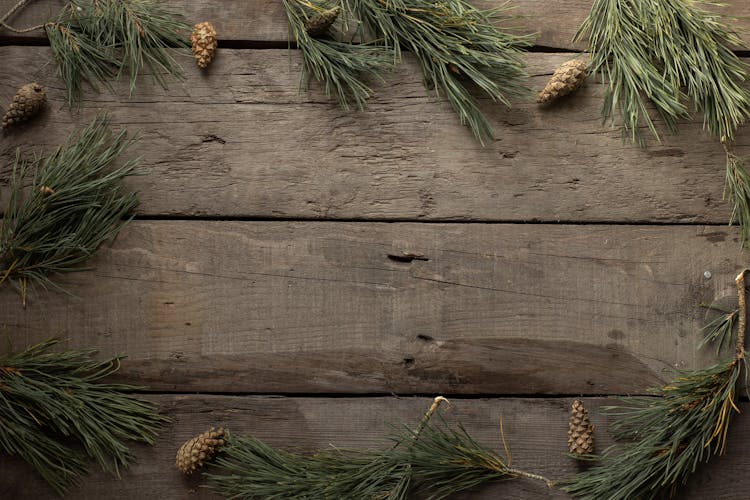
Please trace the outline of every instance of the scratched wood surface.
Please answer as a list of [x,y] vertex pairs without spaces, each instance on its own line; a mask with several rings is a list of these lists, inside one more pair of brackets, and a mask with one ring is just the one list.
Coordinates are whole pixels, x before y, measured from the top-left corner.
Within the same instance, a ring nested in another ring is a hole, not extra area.
[[2,318],[16,340],[38,341],[53,333],[69,338],[69,346],[99,346],[105,354],[128,353],[129,359],[121,373],[126,381],[168,391],[251,392],[539,394],[614,394],[640,392],[670,375],[666,368],[695,368],[712,360],[712,351],[695,350],[706,315],[697,305],[733,295],[733,275],[745,260],[731,229],[700,226],[582,226],[305,222],[136,221],[93,263],[95,271],[64,279],[66,288],[75,298],[57,293],[38,293],[24,310],[12,288],[0,289]]
[[[443,101],[425,92],[416,63],[409,56],[376,90],[366,113],[342,113],[314,83],[308,92],[298,92],[299,56],[287,48],[289,29],[279,0],[169,0],[191,23],[210,19],[217,27],[223,48],[208,72],[198,72],[186,51],[179,54],[187,79],[162,90],[144,76],[132,98],[119,83],[114,94],[88,92],[81,110],[69,110],[40,32],[14,36],[0,28],[0,105],[5,106],[20,85],[34,78],[46,85],[51,104],[41,119],[0,137],[0,190],[15,150],[50,149],[102,110],[110,113],[114,126],[143,134],[132,154],[141,155],[149,174],[128,182],[142,197],[135,221],[93,260],[91,271],[65,277],[61,283],[72,295],[37,290],[24,310],[15,291],[0,286],[0,333],[18,347],[59,334],[67,347],[99,347],[101,355],[128,354],[117,380],[148,386],[149,394],[173,420],[154,447],[136,447],[137,464],[118,481],[95,472],[68,498],[215,498],[193,481],[183,480],[172,466],[174,452],[184,440],[211,425],[224,425],[283,447],[311,451],[325,447],[378,445],[390,422],[415,422],[429,404],[429,398],[386,396],[450,394],[455,400],[448,416],[463,422],[480,441],[501,450],[497,425],[502,414],[516,465],[561,480],[578,470],[564,454],[567,408],[574,395],[586,395],[601,447],[610,444],[597,396],[639,393],[670,378],[674,370],[705,366],[715,359],[710,351],[696,351],[701,326],[710,318],[698,303],[733,300],[735,272],[750,263],[739,245],[737,228],[725,226],[731,212],[723,199],[722,147],[702,132],[700,121],[681,124],[680,134],[643,150],[622,142],[619,131],[600,124],[601,88],[594,82],[558,106],[543,111],[529,100],[507,109],[483,102],[498,137],[483,149]],[[558,65],[586,47],[571,38],[590,7],[590,0],[515,0],[519,30],[538,33],[536,51],[527,55],[532,89],[540,89]],[[699,471],[678,498],[746,499],[750,421],[746,402],[731,432],[729,453]],[[0,456],[0,498],[54,499],[48,488],[21,462]],[[566,498],[537,484],[514,481],[467,494],[461,498]],[[57,11],[63,0],[38,0],[9,21],[19,28],[46,21]],[[749,0],[733,0],[719,11],[740,17],[750,11]],[[738,153],[750,155],[750,133],[739,133]],[[748,38],[749,17],[732,22]],[[16,1],[0,0],[0,15]]]
[[[89,500],[112,498],[215,499],[219,497],[203,489],[197,479],[185,479],[173,466],[175,450],[187,439],[211,426],[225,426],[236,433],[249,433],[270,444],[306,453],[332,446],[366,448],[384,446],[384,439],[392,430],[390,424],[416,424],[431,401],[427,398],[298,398],[255,396],[200,396],[167,395],[151,396],[173,420],[153,448],[137,446],[139,461],[118,481],[94,469],[81,487],[71,491],[70,498]],[[450,422],[461,421],[471,435],[481,443],[501,453],[503,449],[499,429],[500,417],[515,467],[539,473],[554,480],[564,480],[580,470],[575,461],[566,456],[568,406],[573,398],[493,398],[489,399],[454,399],[451,406],[442,412]],[[741,450],[750,440],[750,419],[738,417],[730,431],[728,453],[702,468],[702,473],[692,479],[678,498],[739,500],[747,498],[750,478],[741,472],[750,467],[750,456]],[[0,497],[29,500],[49,497],[49,491],[43,483],[30,481],[26,464],[14,460],[1,460],[0,465]],[[565,499],[565,495],[549,489],[542,483],[519,480],[494,485],[462,495],[461,499],[511,498],[521,500],[545,498]],[[613,443],[604,430],[608,421],[597,409],[608,401],[602,398],[585,398],[585,403],[592,413],[592,421],[597,427],[597,445],[601,449]],[[750,410],[750,404],[744,403],[741,408],[744,414]]]
[[[89,92],[83,110],[68,110],[61,87],[48,60],[48,47],[0,47],[0,60],[10,61],[10,67],[26,67],[47,85],[51,104],[44,117],[7,135],[0,144],[0,160],[7,164],[15,155],[16,149],[51,148],[63,141],[74,127],[88,122],[103,109],[110,113],[115,126],[141,132],[142,138],[134,149],[152,175],[135,178],[130,184],[141,192],[140,214],[149,215],[276,218],[525,221],[707,222],[725,224],[731,213],[723,198],[724,164],[720,142],[704,133],[699,122],[682,124],[681,134],[645,150],[623,142],[620,131],[600,123],[601,88],[595,82],[554,109],[542,109],[532,102],[517,104],[511,111],[487,101],[485,107],[497,132],[497,140],[483,149],[466,128],[461,126],[447,103],[426,94],[415,61],[407,60],[377,92],[365,113],[342,113],[314,84],[310,93],[298,93],[299,58],[285,50],[224,50],[206,75],[189,65],[187,82],[172,84],[167,92],[145,81],[131,100],[122,84],[118,96]],[[572,55],[529,53],[532,88],[542,88],[554,68]],[[0,81],[0,100],[7,101],[28,76],[15,71]],[[743,130],[739,137],[738,154],[750,154],[750,134]]]

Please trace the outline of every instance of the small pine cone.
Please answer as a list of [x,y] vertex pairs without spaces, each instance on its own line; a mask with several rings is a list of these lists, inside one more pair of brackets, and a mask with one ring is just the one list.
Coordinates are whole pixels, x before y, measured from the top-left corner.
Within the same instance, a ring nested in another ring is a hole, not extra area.
[[179,449],[176,455],[176,467],[181,470],[184,474],[189,475],[202,467],[206,462],[210,461],[219,448],[225,444],[227,433],[223,428],[216,429],[212,428],[207,431],[185,442]]
[[203,22],[195,25],[191,35],[192,51],[199,67],[204,69],[211,63],[215,56],[218,44],[217,34],[213,26],[210,22]]
[[538,95],[537,102],[541,104],[545,104],[576,91],[583,85],[587,76],[587,65],[584,61],[578,60],[572,60],[564,63],[556,70],[544,89]]
[[22,86],[15,95],[3,119],[2,128],[5,129],[15,124],[29,119],[39,113],[46,103],[46,94],[43,86],[35,82]]
[[569,422],[568,441],[569,453],[576,455],[589,455],[594,453],[594,427],[590,422],[587,410],[585,408],[582,401],[576,399],[572,404]]
[[314,37],[324,35],[336,20],[340,12],[340,6],[337,6],[314,16],[307,20],[305,27],[308,34]]

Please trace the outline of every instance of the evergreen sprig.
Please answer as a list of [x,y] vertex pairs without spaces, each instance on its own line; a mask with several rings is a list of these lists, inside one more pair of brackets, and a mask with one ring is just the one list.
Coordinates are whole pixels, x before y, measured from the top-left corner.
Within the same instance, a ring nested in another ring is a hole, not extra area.
[[[521,50],[531,45],[533,37],[518,34],[501,27],[513,19],[506,4],[492,10],[479,10],[464,0],[437,2],[430,0],[341,0],[344,27],[355,21],[361,38],[374,37],[374,44],[357,45],[313,38],[306,33],[304,22],[309,19],[308,12],[322,12],[329,4],[310,0],[284,0],[295,39],[303,53],[306,72],[325,82],[329,93],[334,93],[345,107],[350,101],[343,96],[351,96],[358,107],[362,107],[370,92],[357,76],[361,73],[379,74],[389,58],[394,63],[401,59],[402,50],[411,52],[418,59],[426,86],[437,93],[445,95],[463,124],[467,124],[480,142],[484,143],[493,137],[492,128],[474,96],[473,90],[478,89],[493,100],[509,106],[512,100],[527,93],[524,81],[528,78]],[[368,54],[375,66],[365,66],[366,60],[360,60]]]
[[284,499],[315,500],[323,498],[391,500],[405,500],[414,496],[441,499],[451,494],[494,481],[523,477],[553,484],[544,477],[511,468],[502,457],[477,443],[460,425],[454,428],[440,417],[435,420],[433,416],[443,398],[437,398],[415,431],[405,428],[392,436],[393,446],[381,449],[361,450],[345,450],[334,448],[309,456],[292,453],[271,447],[255,438],[230,435],[219,456],[215,461],[214,473],[206,473],[209,488],[228,498],[255,499]]
[[[129,394],[136,387],[102,383],[102,379],[118,370],[122,358],[118,357],[97,362],[94,350],[72,350],[61,352],[51,352],[60,340],[50,339],[18,353],[0,356],[0,451],[19,456],[31,465],[56,492],[62,495],[85,474],[87,467],[84,456],[94,459],[106,472],[119,476],[119,470],[129,465],[133,458],[125,441],[134,441],[152,444],[159,429],[168,419],[158,414],[153,404],[139,399]],[[78,442],[83,450],[70,446],[70,439]]]
[[704,337],[699,346],[700,347],[710,344],[715,344],[717,356],[725,347],[731,345],[732,336],[739,314],[739,309],[730,310],[714,305],[704,305],[705,308],[716,311],[720,313],[703,328]]
[[400,59],[402,50],[408,50],[416,57],[421,67],[425,84],[439,95],[444,93],[462,123],[468,125],[482,145],[493,137],[492,127],[473,94],[472,89],[477,88],[493,100],[510,106],[512,100],[525,95],[529,90],[524,86],[528,76],[521,50],[532,45],[534,36],[518,34],[505,27],[515,18],[510,13],[512,8],[507,2],[492,10],[479,10],[465,0],[451,0],[440,2],[429,0],[342,0],[345,12],[351,12],[355,18],[361,21],[364,32],[373,34],[392,50],[396,59]]
[[306,86],[312,78],[324,83],[327,97],[333,96],[343,109],[348,110],[352,106],[360,110],[364,109],[366,101],[373,92],[367,82],[368,79],[382,79],[382,73],[392,66],[387,51],[381,47],[370,44],[353,44],[335,41],[329,38],[314,38],[308,34],[306,24],[310,18],[326,11],[322,5],[300,0],[284,0],[292,34],[301,51],[303,62],[301,85]]
[[145,67],[149,69],[154,79],[163,87],[167,86],[164,72],[181,79],[183,70],[170,53],[171,49],[190,46],[185,35],[190,28],[177,13],[165,7],[160,0],[68,0],[56,18],[44,24],[24,29],[17,29],[8,25],[4,21],[27,4],[29,0],[21,0],[1,18],[0,26],[19,33],[42,29],[46,32],[54,57],[58,64],[58,74],[66,85],[68,102],[71,106],[82,99],[84,80],[96,89],[100,83],[111,87],[111,80],[127,73],[130,79],[130,94],[134,92],[138,74]]
[[733,207],[730,223],[737,221],[741,229],[741,240],[743,246],[750,243],[750,174],[746,169],[744,160],[733,153],[730,147],[725,144],[726,150],[726,172],[724,198],[731,202]]
[[110,130],[108,116],[102,115],[81,131],[71,135],[67,143],[48,156],[37,156],[30,160],[21,160],[19,151],[12,169],[9,198],[0,227],[0,284],[8,281],[18,288],[25,303],[27,284],[36,283],[45,287],[56,286],[49,275],[56,273],[65,273],[83,270],[81,266],[99,247],[102,243],[115,237],[126,223],[129,216],[138,203],[137,195],[125,189],[121,180],[137,173],[138,159],[130,159],[119,166],[114,165],[135,140],[126,138],[125,130],[114,135]]
[[157,83],[163,87],[167,85],[162,71],[182,79],[182,69],[169,52],[174,48],[189,46],[185,34],[189,27],[178,14],[168,9],[159,0],[70,0],[54,22],[47,23],[45,27],[54,56],[59,66],[59,73],[68,90],[68,100],[71,105],[82,98],[82,81],[86,80],[96,88],[97,83],[107,84],[114,77],[127,73],[130,79],[130,94],[134,94],[138,72],[147,67]]
[[[736,321],[737,333],[734,358],[705,369],[683,372],[671,384],[652,391],[654,397],[634,397],[620,398],[621,404],[603,408],[616,419],[611,428],[614,438],[627,441],[621,449],[613,447],[607,449],[597,464],[568,481],[563,489],[577,497],[592,500],[654,499],[674,495],[678,487],[684,484],[700,463],[707,462],[713,456],[722,454],[726,451],[728,427],[735,412],[739,413],[736,387],[743,367],[746,363],[744,346],[746,323],[745,284],[743,271],[736,279],[739,303]],[[707,337],[720,343],[725,341],[735,321],[735,313],[729,313],[709,328]]]
[[644,143],[639,131],[642,121],[658,140],[659,135],[648,111],[646,100],[651,101],[671,130],[675,130],[678,121],[689,116],[686,99],[691,99],[698,111],[703,113],[704,128],[723,141],[733,142],[735,130],[750,116],[750,92],[742,84],[748,80],[747,67],[730,48],[744,44],[739,36],[724,24],[718,15],[699,8],[697,2],[681,0],[595,0],[590,13],[576,35],[577,40],[588,37],[592,60],[589,71],[603,73],[605,94],[602,112],[604,120],[613,120],[617,109],[620,113],[625,130],[633,141]]

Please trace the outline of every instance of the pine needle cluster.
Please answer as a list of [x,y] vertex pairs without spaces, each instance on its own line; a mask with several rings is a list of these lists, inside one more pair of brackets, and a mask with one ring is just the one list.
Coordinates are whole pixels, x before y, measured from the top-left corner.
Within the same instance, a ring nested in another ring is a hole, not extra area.
[[114,165],[135,140],[126,138],[126,131],[114,134],[110,131],[108,116],[102,115],[81,131],[71,135],[67,143],[47,156],[38,155],[30,160],[22,160],[19,152],[12,168],[9,197],[0,226],[0,284],[9,282],[19,290],[25,303],[27,285],[36,283],[44,287],[56,286],[49,275],[83,270],[81,265],[92,256],[102,243],[115,237],[126,223],[129,216],[138,203],[137,194],[127,191],[122,182],[124,178],[138,173],[138,159],[130,159],[119,166]]
[[257,499],[287,499],[355,498],[387,500],[404,500],[414,496],[438,499],[494,481],[523,477],[550,482],[541,476],[511,468],[504,458],[479,444],[460,426],[450,426],[442,417],[432,418],[442,398],[438,398],[415,431],[405,428],[396,432],[391,438],[393,446],[384,449],[362,450],[344,450],[334,448],[309,456],[292,453],[271,447],[255,438],[230,435],[214,465],[215,473],[206,474],[211,489],[228,498]]
[[127,73],[130,79],[130,94],[134,92],[138,73],[144,67],[148,69],[158,84],[166,86],[163,70],[178,78],[182,78],[182,69],[170,53],[171,48],[190,46],[185,35],[189,27],[178,14],[164,7],[162,2],[155,0],[70,0],[54,22],[46,23],[45,28],[53,53],[59,67],[59,73],[66,85],[70,105],[82,98],[82,80],[96,86],[97,82],[107,84],[112,79]]
[[[130,94],[134,92],[138,74],[144,67],[149,69],[155,80],[164,87],[166,83],[163,71],[181,79],[182,69],[169,52],[173,48],[189,46],[186,34],[190,28],[177,13],[167,8],[158,0],[67,0],[56,19],[41,25],[23,29],[17,29],[2,22],[1,26],[16,32],[26,32],[44,28],[49,40],[53,55],[58,64],[58,73],[66,85],[68,102],[72,105],[81,100],[83,93],[82,85],[84,80],[96,89],[100,83],[111,87],[111,81],[127,73],[130,79]],[[20,0],[2,19],[3,21],[27,4],[29,0]]]
[[[94,350],[72,350],[61,352],[51,352],[59,341],[51,339],[18,353],[0,356],[0,452],[17,455],[31,465],[58,494],[62,495],[86,473],[87,465],[82,456],[88,456],[94,460],[107,472],[119,477],[119,470],[129,465],[133,458],[125,441],[133,441],[153,444],[157,431],[168,420],[156,412],[154,405],[128,394],[134,387],[102,383],[101,379],[119,370],[121,357],[97,362]],[[71,447],[73,441],[79,443],[80,447]]]
[[676,0],[595,0],[593,7],[576,36],[579,40],[588,36],[592,59],[590,72],[601,72],[604,78],[605,94],[602,111],[604,119],[613,119],[616,111],[620,113],[624,127],[633,141],[642,142],[640,127],[643,122],[657,139],[659,135],[649,114],[646,102],[652,102],[670,130],[675,130],[679,120],[690,116],[686,102],[688,98],[703,115],[704,128],[723,141],[733,142],[735,129],[750,116],[750,92],[742,85],[748,78],[747,68],[732,50],[730,46],[742,46],[742,39],[722,22],[719,15],[700,9],[694,1]]
[[705,369],[681,373],[671,384],[652,391],[654,397],[633,397],[621,398],[621,404],[603,408],[616,419],[611,429],[615,438],[626,442],[621,449],[611,448],[605,451],[598,464],[581,473],[568,482],[564,489],[576,497],[592,500],[651,499],[673,496],[679,486],[684,484],[700,463],[707,462],[713,456],[722,454],[726,451],[728,429],[734,413],[739,413],[736,387],[743,367],[746,363],[744,345],[746,322],[744,270],[737,278],[740,307],[737,312],[724,313],[705,330],[706,339],[722,344],[731,334],[733,324],[737,324],[736,350],[733,358]]
[[327,97],[333,96],[342,108],[348,110],[352,106],[360,110],[364,109],[365,103],[372,93],[368,79],[382,79],[382,73],[392,65],[388,53],[381,47],[371,44],[353,44],[341,42],[328,38],[314,38],[307,32],[307,24],[311,18],[326,11],[323,6],[298,0],[283,0],[289,21],[292,34],[301,51],[303,62],[301,85],[306,86],[312,78],[324,84]]
[[727,151],[725,195],[733,205],[733,214],[730,222],[738,221],[742,229],[743,245],[750,241],[750,178],[741,160],[731,152],[736,130],[750,117],[750,91],[745,84],[749,80],[748,68],[732,50],[732,46],[744,46],[742,39],[726,25],[717,14],[701,9],[698,2],[679,0],[596,0],[589,14],[576,36],[577,40],[588,37],[592,57],[591,72],[601,72],[604,81],[605,93],[602,109],[603,120],[613,120],[618,110],[623,124],[623,133],[642,146],[646,144],[640,130],[643,123],[658,140],[659,134],[649,113],[648,102],[652,103],[670,130],[675,132],[679,120],[690,117],[689,101],[703,117],[703,128],[719,139]]
[[[492,138],[492,128],[487,118],[480,109],[473,90],[478,90],[494,100],[509,106],[513,99],[526,94],[528,90],[524,85],[527,75],[521,50],[531,45],[532,37],[513,33],[510,29],[500,27],[513,19],[506,4],[496,9],[486,11],[475,8],[465,0],[449,0],[442,2],[427,0],[342,0],[342,15],[346,18],[345,27],[352,20],[358,24],[360,36],[374,38],[377,46],[390,52],[393,62],[399,62],[403,50],[411,52],[420,64],[426,86],[437,93],[445,95],[463,124],[467,124],[482,144]],[[328,86],[343,78],[339,75],[326,75],[320,61],[312,61],[304,53],[307,45],[318,43],[307,35],[300,36],[300,23],[290,16],[292,30],[308,65],[321,67],[319,72]],[[295,11],[293,4],[303,5],[311,9],[323,9],[322,5],[306,0],[285,0],[288,11]]]

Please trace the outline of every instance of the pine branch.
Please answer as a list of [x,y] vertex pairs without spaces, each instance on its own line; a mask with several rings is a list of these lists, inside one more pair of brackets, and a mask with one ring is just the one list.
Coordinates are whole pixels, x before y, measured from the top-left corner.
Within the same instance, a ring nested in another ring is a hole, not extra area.
[[413,496],[425,495],[437,499],[494,481],[521,477],[544,481],[551,486],[552,482],[541,476],[511,468],[503,458],[478,444],[460,425],[455,430],[440,418],[435,424],[433,416],[443,398],[437,398],[415,430],[404,429],[390,439],[395,443],[391,448],[354,451],[333,448],[311,456],[306,456],[275,449],[254,438],[230,435],[215,464],[216,473],[206,474],[211,489],[226,497],[249,499],[308,499],[335,498],[404,500]]
[[16,454],[32,465],[51,487],[61,495],[80,479],[87,469],[79,451],[65,444],[69,438],[80,443],[86,455],[97,461],[103,470],[119,477],[120,468],[127,467],[133,458],[125,442],[135,441],[153,444],[157,431],[168,420],[156,413],[154,405],[127,394],[136,387],[101,383],[101,379],[117,371],[120,365],[121,357],[96,362],[93,350],[66,351],[58,353],[50,351],[60,341],[51,339],[16,354],[0,356],[0,420],[4,423],[0,427],[0,450],[11,455]]
[[732,215],[730,219],[730,224],[735,221],[738,222],[741,228],[741,240],[743,246],[750,243],[750,176],[742,159],[735,155],[728,144],[724,143],[727,157],[726,162],[726,173],[724,193],[724,198],[729,200],[733,206]]
[[[703,328],[704,337],[699,346],[700,347],[710,344],[716,345],[716,354],[718,355],[723,349],[731,344],[733,331],[736,325],[739,312],[740,310],[736,309],[731,311],[720,310],[721,314],[716,317]],[[711,308],[711,306],[704,306]]]
[[183,34],[190,28],[176,13],[166,8],[157,0],[69,0],[56,19],[43,25],[49,39],[53,54],[58,64],[58,72],[67,87],[68,101],[71,106],[82,98],[82,85],[85,80],[96,89],[99,83],[110,86],[110,81],[127,73],[130,80],[130,94],[134,93],[138,74],[145,67],[162,87],[166,86],[165,72],[177,78],[183,78],[182,69],[169,52],[174,48],[189,46]]
[[368,44],[357,45],[339,42],[325,38],[314,38],[308,33],[307,24],[311,17],[324,11],[320,6],[299,0],[284,0],[292,34],[302,54],[303,64],[300,86],[308,86],[311,77],[325,84],[326,96],[334,97],[342,108],[346,110],[353,106],[360,110],[364,109],[366,101],[373,92],[366,81],[373,78],[382,80],[382,73],[392,67],[387,52],[381,47]]
[[622,117],[624,129],[633,141],[644,143],[639,128],[643,122],[658,140],[659,135],[646,107],[646,98],[653,103],[670,130],[674,130],[678,120],[688,117],[686,98],[690,98],[703,116],[705,129],[723,141],[732,142],[735,130],[750,116],[750,92],[742,85],[748,78],[747,66],[731,51],[731,45],[742,45],[742,40],[723,23],[718,15],[699,9],[696,2],[681,0],[595,0],[589,15],[576,35],[577,41],[588,36],[592,57],[591,72],[602,72],[606,91],[602,111],[603,118],[613,120],[616,109]]
[[49,275],[83,270],[81,265],[93,255],[102,243],[115,237],[126,223],[129,215],[138,203],[136,193],[127,193],[122,184],[124,178],[138,173],[136,160],[130,160],[118,167],[113,166],[135,140],[125,138],[125,131],[112,135],[107,116],[99,116],[86,128],[70,137],[67,143],[48,156],[38,156],[29,161],[22,161],[18,153],[12,171],[9,200],[0,227],[0,283],[10,282],[20,290],[25,304],[27,283],[56,287]]
[[[684,372],[669,385],[653,390],[654,397],[636,397],[620,398],[622,404],[604,408],[617,419],[611,427],[615,438],[628,441],[620,451],[612,447],[606,451],[598,464],[568,481],[564,489],[577,497],[594,500],[605,498],[612,500],[637,498],[652,499],[673,495],[678,487],[684,484],[700,463],[709,461],[712,456],[722,454],[726,451],[728,429],[734,413],[738,413],[736,387],[745,359],[744,347],[747,309],[745,299],[745,270],[736,277],[739,305],[736,319],[738,330],[734,358],[706,369]],[[712,327],[710,336],[722,343],[726,340],[728,324],[735,322],[735,314],[723,317],[723,322]]]
[[467,124],[482,144],[493,137],[492,127],[472,94],[471,88],[476,87],[492,99],[509,106],[512,100],[528,93],[523,83],[528,77],[520,50],[531,45],[533,37],[514,34],[499,27],[514,18],[509,15],[509,6],[505,4],[494,10],[484,11],[477,9],[464,0],[454,0],[438,3],[428,0],[342,0],[345,12],[350,13],[362,23],[363,32],[372,34],[393,51],[395,61],[400,59],[402,49],[410,51],[418,60],[427,86],[446,96],[463,124]]

